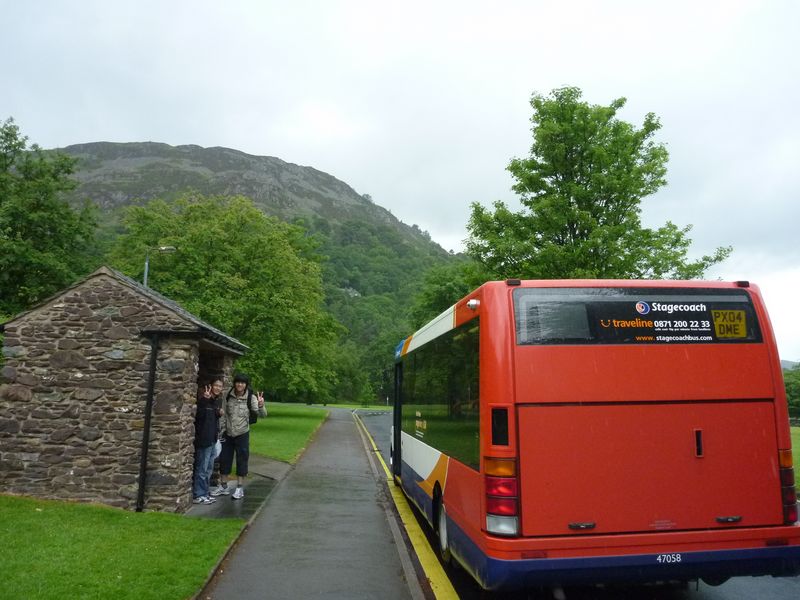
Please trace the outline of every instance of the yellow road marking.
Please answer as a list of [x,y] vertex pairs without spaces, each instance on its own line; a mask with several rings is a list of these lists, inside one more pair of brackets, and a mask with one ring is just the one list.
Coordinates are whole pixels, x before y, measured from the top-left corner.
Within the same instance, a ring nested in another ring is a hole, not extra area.
[[399,486],[395,482],[372,437],[358,415],[353,412],[357,422],[369,441],[387,477],[388,487],[403,524],[425,574],[428,578],[432,589],[437,600],[458,600],[459,597],[442,567],[414,515],[406,497]]

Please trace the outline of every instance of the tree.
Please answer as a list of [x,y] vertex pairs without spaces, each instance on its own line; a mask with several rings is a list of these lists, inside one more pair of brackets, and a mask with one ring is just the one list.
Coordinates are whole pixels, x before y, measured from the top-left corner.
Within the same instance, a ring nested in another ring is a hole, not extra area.
[[444,263],[452,259],[436,246],[415,244],[404,238],[398,230],[387,224],[373,224],[355,219],[333,224],[319,217],[313,217],[307,223],[320,243],[320,251],[326,258],[323,264],[323,276],[326,286],[326,308],[346,329],[334,365],[339,383],[335,390],[336,397],[345,402],[360,403],[371,401],[383,402],[393,393],[392,376],[395,345],[413,330],[408,318],[410,299],[417,290],[423,273],[433,265]]
[[70,177],[75,168],[75,159],[60,153],[45,152],[35,144],[28,149],[27,137],[21,136],[19,129],[12,119],[8,119],[0,127],[0,314],[13,315],[64,287],[91,270],[94,258],[95,210],[88,203],[77,211],[61,198],[62,193],[75,188],[75,183]]
[[250,346],[251,351],[238,362],[239,367],[252,375],[257,385],[266,387],[281,399],[299,401],[309,398],[328,402],[335,380],[333,368],[336,339],[342,328],[323,310],[323,290],[320,265],[302,229],[265,215],[248,199],[241,197],[185,197],[175,202],[153,201],[142,207],[130,207],[122,221],[127,230],[120,236],[111,254],[112,264],[130,276],[141,280],[143,272],[143,259],[148,248],[165,245],[176,246],[177,252],[163,255],[151,254],[148,284],[178,302],[192,313]]
[[795,407],[800,408],[800,365],[792,367],[792,369],[784,370],[783,373],[787,398],[789,405]]
[[523,210],[517,213],[510,211],[503,202],[495,202],[493,212],[473,202],[468,228],[467,252],[499,278],[699,278],[711,266],[725,259],[732,248],[719,248],[711,255],[692,262],[687,259],[690,226],[680,228],[670,222],[655,230],[641,227],[640,204],[643,198],[656,192],[665,182],[667,149],[652,139],[661,126],[657,117],[649,112],[640,129],[617,118],[617,113],[625,104],[625,98],[616,99],[608,106],[591,105],[581,100],[582,92],[573,86],[553,90],[549,96],[534,95],[531,100],[533,141],[529,158],[513,159],[507,168],[516,181],[512,189],[520,195]]
[[454,304],[460,299],[487,281],[492,279],[492,275],[485,270],[481,264],[473,260],[459,257],[457,261],[432,268],[428,270],[418,292],[414,297],[411,309],[411,319],[417,329]]

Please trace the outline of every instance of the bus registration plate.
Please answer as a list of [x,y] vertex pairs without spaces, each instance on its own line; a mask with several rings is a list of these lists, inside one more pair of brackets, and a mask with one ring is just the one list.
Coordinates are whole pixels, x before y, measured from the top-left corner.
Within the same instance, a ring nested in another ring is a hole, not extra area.
[[712,310],[712,317],[717,338],[745,338],[747,334],[746,318],[744,310]]

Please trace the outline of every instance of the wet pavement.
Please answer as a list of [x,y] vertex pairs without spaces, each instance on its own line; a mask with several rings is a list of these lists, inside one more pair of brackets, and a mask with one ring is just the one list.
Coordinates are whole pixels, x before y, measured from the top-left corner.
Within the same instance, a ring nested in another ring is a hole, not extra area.
[[[203,599],[292,599],[313,597],[351,599],[363,598],[388,600],[412,598],[412,593],[405,578],[400,556],[404,549],[398,548],[387,518],[387,507],[390,503],[385,486],[370,463],[357,426],[349,409],[329,409],[331,413],[298,463],[283,474],[283,480],[268,491],[262,509],[256,512],[248,528],[222,564],[216,576],[199,597]],[[245,501],[261,493],[260,476],[252,478],[245,490]],[[225,514],[228,505],[239,502],[225,499],[212,505],[193,507]]]
[[[241,518],[249,521],[256,514],[279,481],[285,478],[292,469],[292,465],[275,460],[251,454],[249,461],[249,474],[244,484],[245,497],[234,501],[231,496],[219,496],[214,504],[207,505],[201,504],[193,505],[185,514],[192,517],[215,518]],[[232,476],[229,486],[231,490],[235,489],[236,478]]]

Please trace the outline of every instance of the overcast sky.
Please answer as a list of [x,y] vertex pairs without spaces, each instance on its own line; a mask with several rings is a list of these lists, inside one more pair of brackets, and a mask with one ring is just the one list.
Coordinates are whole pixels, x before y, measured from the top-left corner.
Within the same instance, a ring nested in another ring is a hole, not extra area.
[[800,154],[800,3],[792,1],[552,2],[471,2],[197,1],[0,1],[3,29],[0,39],[0,119],[13,117],[29,140],[47,148],[94,141],[145,141],[227,147],[315,167],[344,181],[408,224],[417,224],[447,249],[461,250],[471,201],[487,204],[499,199],[518,207],[505,167],[512,157],[526,156],[531,144],[529,97],[567,84],[580,87],[591,104],[607,104],[618,96],[629,99],[620,116],[639,126],[648,111],[660,117],[663,126],[656,138],[669,149],[668,186],[643,202],[643,223],[654,228],[670,220],[681,226],[692,224],[693,254],[699,256],[725,244],[735,247],[731,258],[708,274],[713,278],[750,280],[759,283],[770,308],[782,359],[800,360],[800,316],[795,306],[800,291],[798,165]]

